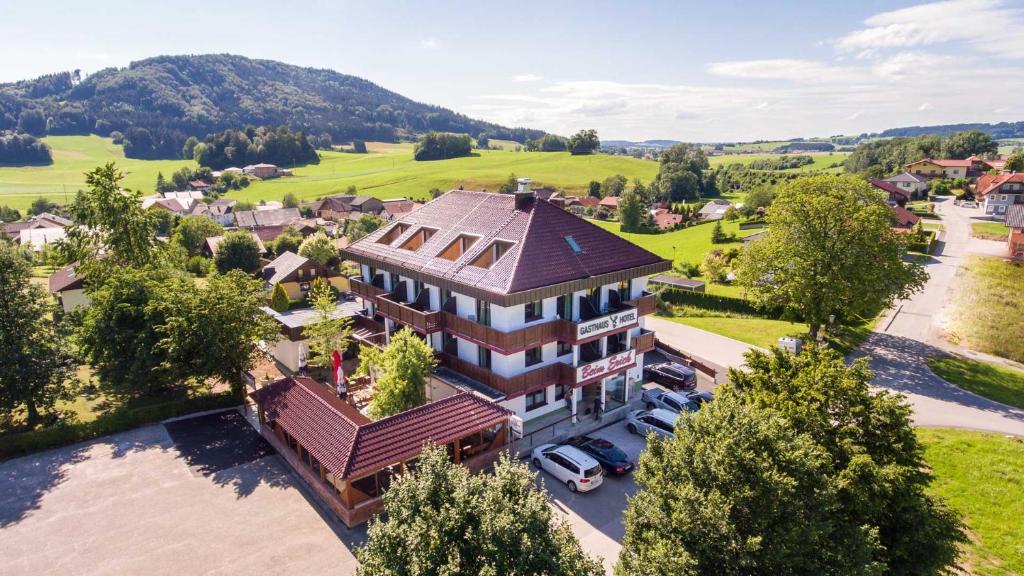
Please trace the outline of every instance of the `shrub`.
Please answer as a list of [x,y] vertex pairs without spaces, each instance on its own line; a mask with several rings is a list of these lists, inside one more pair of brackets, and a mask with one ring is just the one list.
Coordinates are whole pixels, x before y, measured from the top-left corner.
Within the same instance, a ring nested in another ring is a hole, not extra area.
[[186,264],[186,270],[191,273],[199,277],[204,277],[208,275],[212,266],[212,262],[210,259],[197,255],[189,258]]

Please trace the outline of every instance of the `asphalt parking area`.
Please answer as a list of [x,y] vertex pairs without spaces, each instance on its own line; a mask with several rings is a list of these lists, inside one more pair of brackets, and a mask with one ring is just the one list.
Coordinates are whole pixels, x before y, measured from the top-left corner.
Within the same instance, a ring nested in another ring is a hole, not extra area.
[[[626,498],[636,492],[637,488],[632,472],[623,476],[606,476],[601,486],[591,493],[574,493],[547,473],[541,471],[540,475],[550,495],[551,505],[568,520],[586,553],[603,560],[606,570],[610,573],[618,556],[624,534],[623,515],[627,503]],[[627,453],[634,464],[646,445],[645,438],[629,433],[625,427],[625,421],[620,421],[590,434],[610,441]]]
[[194,475],[212,475],[274,454],[274,450],[270,445],[245,419],[238,410],[229,410],[181,420],[165,423],[164,427]]

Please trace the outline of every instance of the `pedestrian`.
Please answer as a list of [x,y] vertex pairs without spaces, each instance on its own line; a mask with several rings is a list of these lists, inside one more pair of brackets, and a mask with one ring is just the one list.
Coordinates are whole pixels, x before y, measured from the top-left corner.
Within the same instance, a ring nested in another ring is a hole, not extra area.
[[595,396],[594,400],[593,411],[595,416],[595,420],[601,420],[602,404],[600,396]]
[[572,412],[572,389],[568,388],[565,392],[563,397],[566,403],[566,407]]

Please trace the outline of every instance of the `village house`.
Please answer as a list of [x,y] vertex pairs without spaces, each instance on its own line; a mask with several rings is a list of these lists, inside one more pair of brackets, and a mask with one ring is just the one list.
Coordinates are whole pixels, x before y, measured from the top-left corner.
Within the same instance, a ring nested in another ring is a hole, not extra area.
[[201,215],[210,218],[223,226],[228,227],[235,225],[235,217],[232,211],[233,206],[238,202],[233,199],[218,199],[208,204],[201,202],[196,202],[188,212],[189,215]]
[[[306,306],[278,312],[269,307],[263,307],[262,311],[269,316],[279,325],[281,335],[274,343],[268,343],[268,351],[273,359],[290,372],[299,372],[306,368],[309,355],[308,341],[304,334],[304,328],[320,321],[320,315],[316,309]],[[382,326],[362,316],[362,306],[354,300],[340,300],[331,315],[333,319],[344,318],[353,318],[353,339],[356,344],[383,345]]]
[[315,216],[329,220],[344,221],[352,210],[351,203],[355,196],[351,195],[342,195],[324,198],[315,202],[311,205],[311,209]]
[[714,199],[707,202],[698,213],[698,218],[704,220],[719,220],[723,218],[730,205],[729,201],[722,199]]
[[952,179],[963,178],[974,181],[984,173],[995,169],[992,164],[993,161],[986,161],[974,155],[964,160],[948,159],[923,159],[906,165],[906,172],[922,177]]
[[1019,261],[1024,261],[1024,204],[1016,204],[1009,207],[1006,216],[1006,223],[1010,230],[1007,241],[1009,254],[1012,259]]
[[380,215],[384,207],[383,202],[379,199],[367,196],[357,196],[350,201],[351,212],[359,214],[349,214],[349,218],[357,217],[363,214],[367,214]]
[[652,221],[654,225],[660,229],[665,230],[671,229],[683,222],[683,216],[680,214],[675,214],[664,208],[657,208],[652,211]]
[[577,417],[597,404],[609,411],[622,407],[632,396],[642,377],[643,354],[654,348],[654,334],[643,327],[643,316],[654,312],[656,298],[645,291],[647,275],[668,270],[670,262],[535,197],[524,184],[515,195],[454,190],[349,245],[341,254],[360,265],[360,275],[351,279],[352,292],[363,301],[369,317],[381,318],[388,333],[407,325],[421,335],[438,353],[443,369],[459,376],[450,386],[457,389],[468,381],[526,421],[560,410]]
[[313,280],[321,278],[329,282],[331,286],[342,292],[349,292],[349,280],[336,271],[307,258],[289,251],[285,251],[272,261],[264,266],[262,270],[262,276],[268,290],[273,289],[275,285],[281,285],[290,300],[302,300],[310,288]]
[[84,285],[84,279],[76,274],[75,266],[71,265],[54,272],[48,279],[48,291],[55,296],[63,311],[68,313],[80,308],[89,307],[89,297],[85,294]]
[[382,200],[382,205],[381,216],[388,221],[402,218],[422,206],[422,204],[403,198],[398,198],[394,199],[386,199]]
[[904,172],[895,176],[885,179],[885,181],[908,193],[910,198],[924,198],[929,187],[929,182],[928,178],[906,172]]
[[212,185],[209,183],[202,180],[192,180],[188,182],[188,189],[191,191],[196,191],[204,194],[208,193]]
[[919,221],[919,217],[900,205],[890,205],[893,213],[894,225],[893,227],[899,229],[912,229],[917,223]]
[[601,199],[598,203],[598,207],[613,213],[617,212],[619,203],[619,198],[615,196],[608,196]]
[[867,180],[873,187],[883,192],[887,195],[886,202],[892,206],[905,206],[908,202],[910,198],[910,192],[901,188],[894,184],[885,180],[870,178]]
[[[220,244],[224,241],[224,236],[213,236],[205,239],[202,249],[203,253],[208,257],[215,258],[217,254]],[[267,250],[263,242],[257,234],[253,232],[249,232],[256,242],[260,254],[265,254]]]
[[10,239],[20,245],[25,246],[35,251],[40,251],[45,245],[53,243],[66,237],[65,228],[72,224],[71,220],[48,212],[44,212],[25,221],[7,223],[3,225],[3,233]]
[[268,242],[277,238],[287,227],[292,226],[302,219],[301,214],[297,208],[275,208],[277,209],[234,211],[235,225],[239,228],[243,228],[255,232],[263,242]]
[[[266,163],[258,163],[260,164],[248,165],[242,168],[242,172],[248,175],[254,176],[261,179],[268,179],[283,175],[281,170],[275,165]],[[225,172],[232,170],[230,168],[225,170]]]
[[1005,173],[1001,174],[987,174],[980,177],[975,186],[975,198],[981,202],[985,214],[997,220],[1004,220],[1009,208],[1014,205],[1024,204],[1024,173]]
[[509,441],[509,411],[470,392],[463,392],[373,422],[325,386],[309,378],[296,377],[282,379],[253,392],[262,433],[321,500],[350,528],[364,522],[383,508],[382,495],[396,475],[413,470],[425,444],[433,444],[446,449],[452,461],[477,472],[492,465]]

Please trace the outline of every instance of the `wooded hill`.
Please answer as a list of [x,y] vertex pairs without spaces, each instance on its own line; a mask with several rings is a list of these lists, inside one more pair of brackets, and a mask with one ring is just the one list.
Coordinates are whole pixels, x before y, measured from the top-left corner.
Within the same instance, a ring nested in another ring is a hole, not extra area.
[[301,67],[268,60],[256,60],[234,55],[161,56],[131,63],[127,68],[107,68],[81,79],[77,71],[53,74],[30,80],[0,85],[0,130],[16,128],[37,136],[97,133],[105,137],[116,131],[125,135],[127,156],[143,158],[178,158],[188,136],[199,137],[233,128],[286,125],[316,137],[326,132],[335,143],[353,140],[396,141],[429,131],[454,132],[520,142],[542,136],[544,131],[505,127],[473,119],[444,108],[419,103],[360,78],[328,70]]

